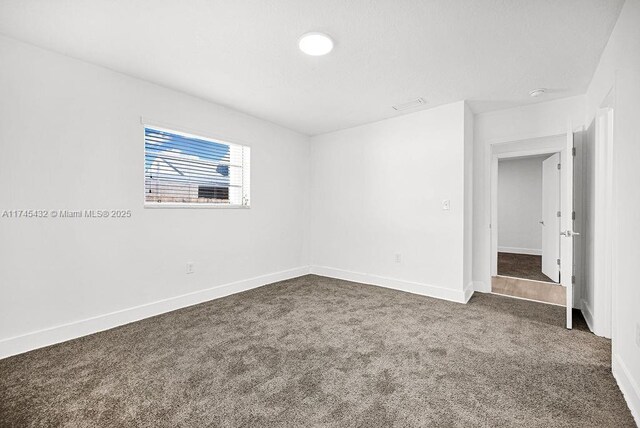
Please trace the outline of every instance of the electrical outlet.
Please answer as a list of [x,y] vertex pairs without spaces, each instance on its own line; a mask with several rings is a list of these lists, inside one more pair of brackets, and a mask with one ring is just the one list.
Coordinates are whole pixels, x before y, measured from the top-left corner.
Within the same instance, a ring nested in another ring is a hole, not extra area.
[[401,263],[402,259],[402,257],[400,253],[396,253],[395,256],[395,263]]
[[194,273],[194,263],[192,262],[187,262],[186,265],[186,272],[187,274],[191,274]]
[[450,200],[443,200],[442,203],[442,210],[450,210]]

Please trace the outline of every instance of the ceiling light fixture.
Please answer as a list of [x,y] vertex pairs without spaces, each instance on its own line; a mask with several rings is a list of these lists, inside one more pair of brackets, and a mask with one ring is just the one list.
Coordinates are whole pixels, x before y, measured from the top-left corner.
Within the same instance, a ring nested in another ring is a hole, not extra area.
[[542,95],[546,92],[546,89],[542,88],[537,88],[539,89],[535,89],[529,92],[529,95],[532,97],[538,97]]
[[426,101],[422,98],[421,97],[410,101],[392,106],[392,108],[398,111],[419,107],[420,106],[426,104]]
[[301,51],[312,56],[320,56],[325,55],[332,51],[334,43],[330,36],[323,33],[315,32],[310,32],[301,36],[298,43]]

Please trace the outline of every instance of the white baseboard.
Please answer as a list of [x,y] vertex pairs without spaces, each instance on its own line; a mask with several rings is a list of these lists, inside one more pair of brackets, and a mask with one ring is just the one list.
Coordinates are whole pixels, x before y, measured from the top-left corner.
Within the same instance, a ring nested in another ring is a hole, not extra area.
[[307,266],[273,273],[222,285],[125,309],[33,332],[18,336],[0,340],[0,359],[32,350],[106,330],[146,318],[230,295],[280,281],[305,275],[310,272]]
[[591,332],[598,336],[604,337],[610,339],[611,339],[611,333],[598,324],[593,314],[593,311],[589,304],[585,299],[581,299],[581,310],[587,324]]
[[431,285],[368,274],[321,266],[310,266],[310,273],[322,276],[373,285],[441,299],[461,303],[466,303],[473,293],[473,287],[468,287],[464,290],[455,290]]
[[498,252],[511,253],[519,254],[536,255],[542,255],[542,250],[540,249],[519,248],[517,247],[498,247]]
[[640,426],[640,388],[637,382],[631,375],[623,360],[615,353],[612,357],[612,372],[621,390],[629,408],[635,420],[637,426]]

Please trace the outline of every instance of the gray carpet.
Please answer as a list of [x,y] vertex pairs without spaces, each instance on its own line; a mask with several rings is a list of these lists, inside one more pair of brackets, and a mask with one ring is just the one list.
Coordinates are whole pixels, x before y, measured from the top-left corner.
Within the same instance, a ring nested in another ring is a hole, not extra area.
[[633,419],[610,372],[610,342],[581,329],[570,331],[563,328],[563,308],[491,295],[476,294],[467,306],[376,287],[313,276],[305,276],[188,308],[0,361],[0,419],[3,427],[57,426],[74,427],[116,426],[139,427],[428,427],[634,427]]

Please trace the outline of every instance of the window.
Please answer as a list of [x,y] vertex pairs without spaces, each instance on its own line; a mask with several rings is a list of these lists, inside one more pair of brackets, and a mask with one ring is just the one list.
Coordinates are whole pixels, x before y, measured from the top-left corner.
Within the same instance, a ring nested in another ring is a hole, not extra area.
[[225,206],[248,207],[250,203],[249,194],[249,173],[250,151],[249,147],[209,139],[179,132],[145,126],[145,206]]

